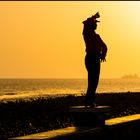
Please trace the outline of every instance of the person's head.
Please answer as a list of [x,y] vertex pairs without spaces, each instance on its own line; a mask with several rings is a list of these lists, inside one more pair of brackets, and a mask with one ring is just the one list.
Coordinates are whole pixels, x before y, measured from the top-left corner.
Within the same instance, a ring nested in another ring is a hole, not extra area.
[[91,16],[92,17],[87,18],[87,20],[83,21],[84,26],[88,29],[91,30],[96,30],[97,26],[97,22],[101,22],[95,19],[100,17],[100,16],[98,12],[96,14]]

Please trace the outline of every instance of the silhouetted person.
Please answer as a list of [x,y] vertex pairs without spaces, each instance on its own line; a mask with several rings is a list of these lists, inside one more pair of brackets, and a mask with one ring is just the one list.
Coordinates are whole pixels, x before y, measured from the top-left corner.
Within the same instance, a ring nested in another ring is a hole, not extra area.
[[95,95],[99,80],[100,70],[100,62],[103,61],[103,62],[107,60],[105,59],[107,51],[107,47],[106,45],[100,37],[95,31],[97,27],[97,22],[100,22],[95,19],[100,17],[100,16],[98,12],[96,14],[84,21],[83,22],[84,26],[83,31],[83,35],[86,47],[85,65],[88,73],[88,84],[87,91],[85,99],[85,106],[95,106]]

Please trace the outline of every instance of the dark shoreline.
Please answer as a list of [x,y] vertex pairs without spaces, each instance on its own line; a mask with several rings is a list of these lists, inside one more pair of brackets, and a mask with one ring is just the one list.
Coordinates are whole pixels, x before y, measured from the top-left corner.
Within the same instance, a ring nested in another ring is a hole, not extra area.
[[[26,99],[22,98],[23,99],[1,100],[0,103],[0,113],[1,111],[0,120],[0,139],[7,139],[10,137],[14,137],[26,135],[39,132],[55,129],[70,126],[73,124],[68,111],[70,106],[79,105],[83,105],[84,97],[85,96],[66,95],[64,96],[60,96],[54,97],[50,96],[46,96],[34,98],[35,97]],[[96,94],[96,101],[97,105],[101,105],[110,106],[111,108],[110,112],[111,113],[107,114],[107,118],[112,118],[116,117],[123,116],[140,113],[140,92],[127,92],[125,93],[104,93]]]

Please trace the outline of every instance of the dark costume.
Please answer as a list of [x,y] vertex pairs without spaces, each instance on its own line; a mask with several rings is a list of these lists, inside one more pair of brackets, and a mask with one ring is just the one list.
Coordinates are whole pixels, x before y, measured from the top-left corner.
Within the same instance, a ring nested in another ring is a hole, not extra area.
[[84,26],[83,32],[84,42],[85,40],[86,50],[85,63],[88,74],[88,84],[86,96],[85,103],[86,106],[93,106],[95,101],[95,95],[99,80],[100,70],[100,61],[105,61],[105,59],[107,51],[107,47],[105,43],[103,41],[98,34],[95,33],[95,30],[97,26],[97,22],[100,22],[95,19],[99,17],[99,13],[96,13],[95,15],[89,18],[83,22]]

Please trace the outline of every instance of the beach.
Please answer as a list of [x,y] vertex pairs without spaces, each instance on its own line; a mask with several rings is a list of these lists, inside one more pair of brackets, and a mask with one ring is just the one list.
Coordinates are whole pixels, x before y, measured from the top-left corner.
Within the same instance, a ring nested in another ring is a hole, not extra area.
[[[41,96],[37,96],[20,98],[15,98],[1,99],[0,104],[0,113],[1,111],[0,120],[0,139],[8,139],[6,138],[21,136],[35,133],[54,129],[61,128],[73,125],[73,121],[70,116],[69,112],[69,108],[70,106],[74,106],[83,105],[85,95],[77,95],[71,94],[73,95],[59,95],[51,96],[47,95]],[[122,116],[123,116],[140,113],[140,92],[117,92],[115,93],[104,93],[96,94],[96,103],[97,105],[110,106],[111,108],[110,112],[106,115],[106,119],[111,118]]]

